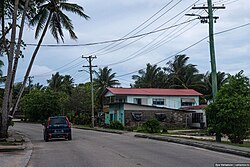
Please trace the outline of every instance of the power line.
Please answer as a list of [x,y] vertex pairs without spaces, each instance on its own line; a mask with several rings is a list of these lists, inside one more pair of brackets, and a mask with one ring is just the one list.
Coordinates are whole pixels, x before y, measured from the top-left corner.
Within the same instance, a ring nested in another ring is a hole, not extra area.
[[[134,29],[122,37],[123,38],[124,38],[131,34],[135,31],[141,27],[154,17],[158,14],[164,9],[168,6],[173,2],[173,0],[169,2],[165,5],[159,10],[155,13],[149,18]],[[125,41],[123,41],[121,42],[118,44],[117,44],[114,46],[111,45],[115,44],[114,43],[110,44],[109,45],[102,48],[96,51],[90,53],[87,55],[91,54],[95,54],[98,53],[98,52],[106,49],[107,51],[107,48],[110,49],[112,48],[118,45],[119,45]],[[145,27],[143,28],[139,31],[133,34],[134,35],[138,34],[140,32],[145,29]],[[160,17],[156,18],[159,19],[159,18]],[[156,20],[155,18],[154,22]],[[110,46],[112,46],[112,47],[110,48]]]
[[[135,52],[129,56],[122,60],[111,64],[105,66],[112,66],[120,64],[126,62],[135,58],[138,56],[143,54],[149,50],[150,50],[149,52],[150,52],[155,49],[151,49],[151,51],[150,48],[147,49],[143,51],[142,50],[154,42],[159,36],[156,38],[148,44],[139,50]],[[187,23],[190,23],[192,21],[193,21],[195,20],[191,20],[190,22]],[[143,52],[140,52],[141,51]]]
[[[138,53],[142,50],[148,46],[156,40],[166,32],[164,31],[163,33],[158,36],[158,37],[153,40],[148,44],[142,48],[132,54],[133,55],[128,56],[122,60],[121,60],[117,62],[112,63],[108,65],[105,66],[108,66],[115,65],[125,62],[134,58],[142,54],[144,52]],[[182,13],[187,12],[187,10],[191,11],[190,7],[191,7],[195,4],[201,0],[197,0],[197,1],[193,3],[189,6],[171,18],[153,30],[154,31],[158,29],[168,23],[182,14]],[[145,37],[146,36],[142,36],[142,37],[136,40],[131,42],[126,45],[111,51],[101,54],[102,55],[108,54],[128,46]],[[178,22],[183,16],[175,22],[175,23],[179,23]],[[188,20],[188,18],[186,22],[190,22],[194,20]],[[179,2],[174,6],[175,7]],[[133,56],[134,55],[136,56]]]
[[[203,41],[209,37],[210,36],[207,36],[203,38],[189,46],[182,50],[164,59],[163,59],[160,61],[154,64],[155,65],[156,65],[162,62],[175,56],[193,47]],[[250,22],[248,23],[238,26],[225,30],[218,32],[214,33],[214,35],[217,35],[225,33],[231,31],[244,27],[249,26],[250,24]],[[138,72],[138,70],[124,74],[116,76],[117,78],[125,76]],[[147,68],[143,68],[141,69],[145,69]]]
[[[151,31],[152,32],[159,32],[168,30],[179,26],[193,21],[197,19],[191,19],[193,20],[189,20],[185,22],[180,23],[180,24],[173,25],[169,27],[165,27],[167,28]],[[101,55],[105,55],[109,53],[111,53],[115,51],[119,50],[128,46],[138,41],[139,40],[140,40],[146,36],[142,36],[136,40],[129,43],[124,46],[121,47],[114,50],[112,50],[108,52],[98,55],[100,56]],[[150,31],[149,33],[151,34]]]
[[[47,47],[66,47],[81,46],[85,46],[96,45],[108,43],[117,42],[130,39],[136,38],[148,35],[157,33],[163,31],[167,30],[168,29],[173,28],[182,24],[188,23],[187,22],[183,22],[183,23],[168,27],[167,27],[160,29],[144,33],[137,35],[132,36],[124,38],[117,39],[104,41],[100,42],[89,43],[83,44],[75,44],[69,45],[71,44],[64,45],[60,45],[48,44],[42,45],[40,46]],[[37,46],[37,44],[27,44],[25,45],[33,46]],[[191,20],[189,21],[188,22],[193,21]],[[194,18],[193,20],[195,20]]]
[[[145,37],[146,36],[141,36],[140,38],[136,39],[136,40],[129,43],[124,46],[122,46],[118,48],[114,49],[110,51],[107,50],[109,50],[116,47],[125,42],[125,40],[108,49],[106,49],[107,52],[97,54],[100,56],[101,55],[105,55],[109,53],[111,53],[126,47],[136,42],[137,41],[138,41]],[[169,9],[162,14],[154,20],[147,25],[142,29],[132,35],[134,36],[142,31],[151,25],[167,13],[176,7],[182,0],[180,0]],[[154,31],[158,29],[164,25],[162,25],[158,27],[153,30]],[[171,19],[166,22],[165,23],[169,22]]]

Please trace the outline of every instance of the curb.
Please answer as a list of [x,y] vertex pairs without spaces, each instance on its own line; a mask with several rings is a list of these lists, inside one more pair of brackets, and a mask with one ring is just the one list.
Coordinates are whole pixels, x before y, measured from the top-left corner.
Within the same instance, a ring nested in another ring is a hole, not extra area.
[[[22,139],[22,143],[19,145],[1,145],[0,148],[0,153],[2,153],[4,154],[2,155],[8,156],[9,151],[15,153],[16,151],[16,154],[11,155],[12,159],[11,161],[7,161],[5,162],[9,162],[4,165],[11,166],[16,166],[25,167],[27,166],[32,154],[33,149],[33,145],[30,140],[23,134],[17,131],[14,131],[14,133],[18,134],[18,138],[20,139],[20,138]],[[15,137],[12,140],[16,141]],[[4,153],[8,153],[5,155]],[[20,152],[22,153],[19,153]]]
[[135,137],[142,138],[151,139],[161,141],[170,142],[187,145],[192,146],[193,146],[210,150],[215,151],[232,154],[246,157],[250,158],[250,152],[239,150],[231,149],[220,146],[215,145],[211,143],[201,143],[193,140],[191,141],[175,138],[171,137],[159,136],[146,135],[136,134]]
[[26,167],[27,166],[32,154],[33,150],[33,145],[30,140],[31,139],[29,139],[25,137],[24,136],[25,144],[25,150],[27,150],[24,157],[23,158],[22,163],[21,161],[22,166]]

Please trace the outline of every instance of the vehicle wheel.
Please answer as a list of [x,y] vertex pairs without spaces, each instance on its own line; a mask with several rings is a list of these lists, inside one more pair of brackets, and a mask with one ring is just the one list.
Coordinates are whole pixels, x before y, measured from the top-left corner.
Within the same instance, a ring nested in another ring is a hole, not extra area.
[[68,136],[68,140],[72,140],[72,135],[70,133]]
[[44,141],[47,142],[48,142],[48,136],[44,134]]

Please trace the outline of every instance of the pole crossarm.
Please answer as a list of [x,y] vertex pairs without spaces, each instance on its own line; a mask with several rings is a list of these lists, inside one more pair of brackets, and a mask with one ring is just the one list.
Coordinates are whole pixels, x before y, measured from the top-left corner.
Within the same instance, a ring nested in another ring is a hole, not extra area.
[[[227,7],[223,6],[212,6],[212,9],[225,9]],[[204,9],[204,10],[208,9],[208,6],[196,7],[197,6],[191,8],[194,9]]]
[[216,60],[215,57],[214,36],[213,29],[213,23],[216,23],[216,20],[220,17],[216,16],[213,16],[213,14],[214,10],[219,9],[223,9],[227,8],[223,5],[224,6],[216,6],[212,5],[212,0],[207,0],[207,6],[204,5],[204,6],[197,7],[195,6],[191,8],[195,10],[198,9],[198,10],[202,9],[205,10],[208,14],[208,16],[203,16],[196,14],[185,14],[188,16],[198,16],[198,17],[201,21],[201,23],[208,23],[209,25],[209,36],[210,54],[211,70],[212,80],[212,87],[213,101],[215,101],[215,98],[218,90],[217,81]]

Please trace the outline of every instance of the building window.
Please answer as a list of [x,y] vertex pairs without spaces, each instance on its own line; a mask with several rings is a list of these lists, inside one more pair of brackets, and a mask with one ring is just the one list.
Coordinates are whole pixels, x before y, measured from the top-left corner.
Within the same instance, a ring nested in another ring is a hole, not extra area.
[[135,104],[137,104],[141,105],[142,103],[142,99],[140,98],[135,98],[134,101]]
[[192,113],[192,123],[199,123],[203,122],[203,113]]
[[195,99],[193,98],[181,98],[181,106],[193,106],[195,103]]
[[164,99],[162,98],[154,98],[153,101],[153,105],[164,105]]
[[132,112],[131,114],[134,121],[141,121],[142,119],[142,113],[140,112]]
[[119,103],[126,102],[126,98],[124,97],[116,97],[115,103],[116,102],[121,102]]
[[159,121],[163,122],[166,118],[166,114],[164,113],[155,113],[155,118]]

